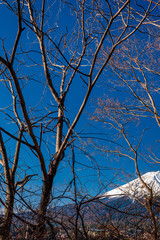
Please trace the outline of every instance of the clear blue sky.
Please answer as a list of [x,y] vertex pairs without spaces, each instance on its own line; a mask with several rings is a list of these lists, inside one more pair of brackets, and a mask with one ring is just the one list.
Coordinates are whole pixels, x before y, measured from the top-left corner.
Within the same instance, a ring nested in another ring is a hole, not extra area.
[[[109,155],[106,153],[102,154],[93,147],[93,144],[86,146],[86,150],[92,157],[85,156],[80,150],[75,150],[76,158],[77,173],[83,184],[85,183],[88,188],[90,193],[94,195],[98,193],[97,189],[102,190],[105,185],[106,187],[103,191],[107,190],[108,183],[114,179],[115,183],[123,182],[119,178],[120,175],[123,179],[123,172],[135,174],[134,163],[126,158],[121,158]],[[116,99],[120,98],[123,102],[129,95],[111,91],[105,84],[105,79],[108,75],[101,77],[100,82],[94,88],[89,101],[85,109],[85,111],[76,127],[75,131],[78,133],[82,131],[81,137],[86,137],[85,141],[92,136],[105,139],[103,140],[95,140],[97,145],[99,144],[106,147],[109,143],[105,140],[112,139],[113,133],[111,129],[105,128],[101,123],[90,121],[88,113],[93,113],[95,108],[93,102],[93,101],[99,97],[103,97],[105,94]],[[27,59],[26,56],[21,58],[25,65],[21,68],[23,75],[32,74],[29,80],[29,84],[24,87],[23,92],[27,104],[27,108],[34,107],[38,104],[42,112],[51,107],[54,111],[54,104],[48,89],[45,86],[45,80],[40,66],[36,66],[32,63],[30,67],[31,61],[25,63]],[[160,131],[154,119],[145,118],[140,121],[139,125],[133,124],[129,130],[131,135],[138,139],[142,133],[143,129],[147,129],[145,135],[144,139],[141,144],[140,153],[143,152],[148,156],[148,149],[152,148],[159,157],[159,153],[158,151],[160,143],[154,140],[159,140],[159,135]],[[0,26],[0,38],[4,40],[4,46],[11,52],[17,32],[17,18],[8,10],[2,5],[0,5],[0,20],[2,24]],[[86,91],[85,84],[82,84],[77,77],[77,82],[74,83],[71,89],[70,97],[66,99],[66,115],[72,122]],[[53,16],[55,13],[55,20],[54,27],[58,26],[60,30],[56,30],[58,34],[69,26],[68,28],[72,28],[74,26],[74,22],[70,22],[70,12],[65,12],[64,9],[57,5],[57,12],[52,12]],[[71,173],[68,166],[69,150],[66,152],[66,156],[59,168],[60,170],[57,175],[55,182],[57,187],[60,188],[68,182],[68,177],[69,175],[71,180]],[[31,168],[30,172],[39,172],[38,161],[25,146],[21,153],[21,168],[28,170],[28,164]],[[22,35],[21,42],[24,46],[25,50],[37,50],[35,39],[29,31],[25,29]],[[12,103],[12,98],[8,91],[2,83],[0,83],[0,108],[4,108]],[[159,165],[144,161],[140,156],[139,166],[142,173],[149,171],[155,171],[159,170]],[[10,131],[14,128],[13,124],[6,125],[6,117],[2,113],[1,118],[0,125],[4,127]],[[33,52],[30,56],[39,63],[42,63],[38,53]],[[11,156],[15,146],[11,144],[15,141],[11,141],[8,151]],[[100,176],[98,176],[98,171],[94,161],[96,160],[102,170]],[[55,142],[55,139],[50,135],[47,141]],[[1,46],[0,49],[0,54],[4,57],[4,52]],[[49,160],[49,153],[45,149],[47,160]],[[110,72],[108,77],[115,78]],[[82,147],[81,142],[77,143],[78,147]],[[104,185],[103,187],[99,181],[99,177]],[[58,78],[54,77],[58,86]],[[43,101],[40,100],[44,93]],[[148,158],[148,162],[152,159]],[[22,172],[20,168],[18,172]],[[38,183],[41,183],[41,178]]]

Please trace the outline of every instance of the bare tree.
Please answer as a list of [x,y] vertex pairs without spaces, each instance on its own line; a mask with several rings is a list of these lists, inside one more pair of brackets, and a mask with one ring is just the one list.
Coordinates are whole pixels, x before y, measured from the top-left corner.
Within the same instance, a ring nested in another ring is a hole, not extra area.
[[[2,224],[0,229],[1,231],[0,233],[1,239],[7,239],[10,232],[10,230],[12,219],[13,208],[15,191],[16,186],[15,179],[15,175],[19,157],[20,146],[20,142],[22,134],[22,131],[20,131],[19,137],[17,143],[16,151],[15,152],[13,164],[12,168],[9,167],[9,159],[8,159],[6,150],[4,142],[2,136],[1,132],[0,135],[0,147],[2,159],[1,158],[1,163],[3,167],[4,171],[6,188],[6,200],[4,204],[5,210],[4,215],[2,220]],[[2,203],[2,198],[1,201]]]
[[[110,141],[112,143],[105,147],[105,146],[98,145],[93,142],[94,146],[100,151],[106,153],[110,155],[114,155],[118,158],[127,159],[134,162],[136,172],[139,179],[142,185],[146,192],[146,197],[141,194],[138,198],[134,192],[133,197],[149,212],[151,221],[152,228],[153,232],[151,232],[153,239],[158,239],[157,233],[157,223],[156,219],[159,219],[156,215],[157,210],[154,206],[156,201],[156,195],[155,190],[153,191],[154,184],[150,185],[142,178],[141,173],[139,166],[144,157],[141,148],[145,148],[142,143],[144,141],[145,133],[146,128],[138,132],[138,127],[136,128],[136,126],[138,119],[141,115],[141,113],[137,111],[137,106],[136,108],[136,112],[134,115],[134,109],[130,106],[133,106],[130,101],[130,105],[125,105],[125,103],[120,103],[118,100],[114,101],[114,98],[110,99],[107,97],[103,98],[105,99],[99,98],[97,102],[97,107],[92,117],[91,118],[106,125],[106,130],[112,134]],[[132,131],[134,127],[134,131],[136,130],[136,135],[135,137]],[[132,189],[129,190],[132,191]]]
[[[46,214],[50,199],[54,180],[60,164],[64,159],[65,153],[76,137],[75,128],[82,114],[95,85],[105,71],[106,67],[112,59],[112,56],[127,39],[133,37],[136,33],[144,35],[143,30],[150,34],[147,26],[155,23],[157,17],[156,12],[159,5],[159,1],[148,1],[141,5],[136,2],[128,0],[124,1],[74,1],[56,1],[52,3],[44,1],[33,1],[29,0],[23,1],[12,1],[2,0],[1,3],[8,9],[17,16],[17,23],[18,31],[11,51],[11,45],[7,48],[6,41],[2,40],[2,48],[3,52],[1,56],[0,55],[2,83],[13,98],[13,102],[4,109],[1,108],[2,115],[6,114],[9,119],[5,124],[9,122],[15,125],[13,129],[0,126],[0,130],[16,141],[18,145],[30,152],[40,167],[43,183],[37,215],[36,224],[35,239],[44,239],[44,235],[46,220]],[[5,164],[4,171],[6,175],[6,183],[10,193],[13,191],[13,186],[7,163],[6,152],[1,139],[1,148],[2,160]],[[41,91],[41,100],[35,105],[34,95],[36,91]],[[24,131],[23,135],[17,138],[15,134],[16,130]],[[77,102],[76,111],[70,116],[70,112],[74,106],[74,102]],[[66,11],[68,15],[68,20],[64,18]],[[31,91],[30,99],[27,97]],[[3,40],[6,37],[4,32]],[[38,87],[34,89],[34,84]]]

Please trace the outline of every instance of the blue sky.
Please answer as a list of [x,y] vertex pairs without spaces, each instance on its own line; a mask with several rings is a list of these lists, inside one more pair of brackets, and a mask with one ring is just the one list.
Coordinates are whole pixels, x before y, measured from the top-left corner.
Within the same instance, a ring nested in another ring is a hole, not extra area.
[[[96,195],[100,189],[104,191],[109,190],[108,183],[113,180],[118,184],[123,182],[123,171],[128,174],[131,173],[135,176],[135,172],[134,163],[126,158],[121,158],[101,153],[94,148],[92,143],[91,145],[85,146],[86,153],[90,153],[91,159],[78,149],[75,150],[76,158],[77,173],[81,180],[82,184],[85,184],[91,194]],[[29,61],[27,57],[19,56],[23,63],[21,70],[24,76],[30,75],[29,84],[24,87],[23,92],[27,104],[27,108],[34,107],[39,103],[38,108],[44,113],[48,109],[52,109],[53,112],[55,108],[54,102],[49,91],[46,86],[44,76],[41,70],[41,66],[34,66],[33,60],[42,63],[38,53],[32,52],[29,56],[33,58]],[[94,113],[95,107],[93,103],[99,97],[103,97],[105,94],[110,97],[123,101],[129,96],[128,93],[121,94],[117,91],[111,91],[105,84],[106,78],[116,78],[109,70],[102,76],[100,80],[93,90],[90,99],[80,120],[75,129],[77,133],[83,131],[81,135],[82,139],[88,141],[87,139],[94,135],[95,137],[112,140],[114,132],[109,128],[105,128],[101,123],[90,121],[88,113]],[[150,146],[159,157],[159,142],[155,142],[155,140],[159,140],[159,128],[156,123],[155,119],[144,118],[140,120],[138,127],[133,124],[130,129],[130,133],[138,139],[144,128],[147,129],[144,139],[141,146],[141,152],[147,154],[147,150]],[[11,52],[17,32],[17,18],[8,10],[4,6],[0,5],[0,17],[1,23],[3,22],[0,27],[0,36],[4,41],[4,46]],[[86,91],[85,84],[83,84],[78,74],[76,81],[71,88],[69,98],[66,99],[66,115],[70,120],[72,122]],[[66,12],[57,2],[57,6],[53,12],[50,13],[55,17],[54,27],[57,34],[54,41],[58,41],[58,38],[63,30],[67,31],[65,26],[69,26],[68,31],[74,27],[74,21],[70,22],[70,11]],[[68,183],[72,177],[72,174],[68,165],[70,150],[67,150],[65,157],[59,168],[60,169],[55,180],[55,184],[59,189]],[[19,174],[24,169],[28,172],[28,164],[31,169],[29,173],[39,173],[39,165],[38,161],[31,152],[24,147],[21,153],[21,160]],[[24,49],[35,51],[39,48],[36,46],[37,41],[29,31],[26,28],[22,34],[21,43],[24,44]],[[11,96],[2,83],[0,87],[1,92],[0,97],[0,107],[3,108],[12,102]],[[142,173],[149,171],[155,171],[159,170],[159,164],[146,163],[140,158],[139,166]],[[1,126],[5,127],[10,131],[14,129],[13,123],[7,124],[6,118],[3,113],[1,116]],[[102,169],[100,177],[104,187],[99,181],[97,166],[93,167],[95,159]],[[15,146],[15,142],[10,140],[8,152],[12,157]],[[44,140],[50,143],[53,142],[52,148],[56,139],[51,134]],[[104,140],[99,141],[95,140],[97,145],[100,145],[106,147],[108,142]],[[50,153],[48,149],[43,149],[46,157],[47,164],[49,165],[49,157]],[[82,147],[82,143],[77,141],[78,147]],[[58,86],[58,79],[55,75],[54,78]],[[4,55],[2,48],[0,48],[0,54]],[[39,184],[43,181],[37,177]],[[35,130],[36,134],[40,134],[38,130]],[[44,94],[43,101],[40,100]],[[157,95],[155,100],[158,101]],[[112,143],[108,145],[112,147]],[[118,179],[121,175],[122,179]],[[46,23],[46,28],[48,27]]]

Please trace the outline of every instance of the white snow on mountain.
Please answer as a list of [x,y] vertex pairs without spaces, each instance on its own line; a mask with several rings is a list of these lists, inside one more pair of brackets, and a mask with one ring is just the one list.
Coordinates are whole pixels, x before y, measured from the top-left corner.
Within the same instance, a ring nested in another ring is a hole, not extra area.
[[[142,183],[139,178],[138,178],[134,180],[129,182],[128,183],[114,189],[103,194],[102,197],[103,198],[104,198],[108,197],[109,199],[118,198],[125,196],[128,196],[132,198],[142,197],[150,193],[148,191]],[[142,174],[142,178],[147,185],[151,188],[152,188],[153,194],[153,196],[160,196],[160,171],[156,171],[158,172],[149,172],[143,175]]]

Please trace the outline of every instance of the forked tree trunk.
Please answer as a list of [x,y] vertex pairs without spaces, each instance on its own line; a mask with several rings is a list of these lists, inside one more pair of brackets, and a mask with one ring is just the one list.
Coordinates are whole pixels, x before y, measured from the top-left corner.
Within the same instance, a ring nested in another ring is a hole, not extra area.
[[[37,221],[37,225],[35,233],[34,239],[39,240],[43,240],[44,238],[46,222],[46,215],[47,209],[49,202],[52,189],[53,181],[57,171],[57,169],[61,160],[61,156],[60,155],[58,159],[56,156],[56,154],[55,153],[55,158],[53,162],[50,164],[47,180],[43,182],[43,186],[42,190],[41,199],[38,212]],[[56,153],[57,153],[62,143],[62,139],[63,121],[63,102],[61,106],[59,106],[58,115],[57,131],[56,144]]]

